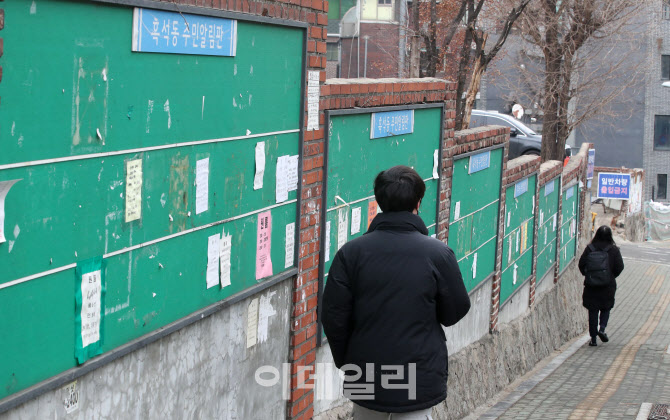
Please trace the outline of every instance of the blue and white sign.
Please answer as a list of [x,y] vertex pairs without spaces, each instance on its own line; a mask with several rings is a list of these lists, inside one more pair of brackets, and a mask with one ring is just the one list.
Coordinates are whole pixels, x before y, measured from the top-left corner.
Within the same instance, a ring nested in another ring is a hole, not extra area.
[[490,151],[470,156],[469,161],[469,174],[470,174],[486,169],[490,167]]
[[135,8],[133,15],[132,51],[180,54],[224,56],[235,56],[236,52],[237,32],[237,21],[228,19],[140,8]]
[[573,197],[574,195],[575,187],[573,186],[566,190],[566,199],[569,199]]
[[549,195],[554,192],[556,180],[554,179],[545,185],[545,189],[544,194],[545,197]]
[[516,198],[528,191],[528,178],[525,178],[525,179],[516,183],[514,187],[514,197]]
[[376,113],[372,113],[371,120],[371,124],[370,139],[374,139],[413,133],[414,121],[414,110],[403,110],[401,111],[395,111]]
[[589,149],[588,153],[587,168],[587,180],[591,180],[592,179],[594,175],[595,159],[595,149]]
[[598,173],[598,189],[597,198],[603,198],[629,200],[630,196],[631,179],[630,174],[612,173]]

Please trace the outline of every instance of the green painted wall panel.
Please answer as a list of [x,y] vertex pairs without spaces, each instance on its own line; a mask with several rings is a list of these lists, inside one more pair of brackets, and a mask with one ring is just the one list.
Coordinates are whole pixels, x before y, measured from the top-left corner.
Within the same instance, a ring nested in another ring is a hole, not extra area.
[[560,185],[560,178],[556,178],[549,182],[554,184],[554,191],[546,195],[546,188],[549,183],[541,187],[539,198],[539,217],[538,238],[537,281],[541,280],[547,273],[556,261],[556,241],[558,229],[558,209]]
[[[302,31],[298,29],[238,21],[237,57],[225,57],[131,52],[132,8],[57,0],[39,3],[39,12],[30,15],[31,0],[17,0],[5,5],[6,22],[2,37],[13,47],[5,49],[2,57],[3,81],[0,85],[3,108],[0,118],[0,137],[4,139],[0,164],[168,144],[197,140],[244,136],[248,128],[253,134],[298,128],[302,66]],[[105,145],[96,138],[96,128],[103,134]]]
[[533,250],[534,242],[533,236],[535,220],[534,209],[535,200],[534,196],[536,188],[537,176],[533,175],[527,178],[528,190],[515,198],[515,184],[507,188],[505,194],[506,199],[505,210],[505,235],[503,241],[501,288],[500,301],[504,303],[511,295],[517,289],[532,275]]
[[577,185],[573,185],[563,191],[562,206],[562,222],[560,230],[561,240],[561,246],[560,271],[563,271],[576,255],[576,227],[579,208],[579,189]]
[[[494,271],[495,265],[496,238],[498,225],[503,149],[499,148],[490,151],[490,166],[486,169],[470,174],[469,169],[470,157],[455,158],[453,168],[450,222],[448,244],[455,252],[468,291],[472,290]],[[456,206],[459,206],[458,219],[456,219]],[[477,259],[475,265],[475,255]]]
[[[370,140],[371,113],[340,115],[331,116],[329,125],[328,142],[326,222],[331,222],[329,243],[330,249],[330,260],[324,262],[324,274],[327,274],[337,249],[338,208],[343,204],[334,197],[338,196],[348,203],[348,215],[347,242],[365,233],[368,225],[368,202],[374,200],[373,181],[379,172],[396,165],[405,165],[413,167],[425,181],[426,191],[420,209],[419,214],[429,228],[429,234],[434,234],[437,217],[438,180],[432,178],[434,159],[434,151],[440,148],[442,108],[414,109],[414,133]],[[355,207],[362,207],[361,232],[351,236],[351,213]],[[321,258],[325,259],[325,253],[321,253]],[[327,230],[324,224],[323,235]]]
[[[131,53],[132,8],[79,2],[54,1],[38,3],[36,15],[30,13],[31,2],[18,0],[3,6],[7,19],[2,38],[12,45],[0,59],[5,74],[0,89],[4,109],[0,116],[0,138],[4,139],[0,165],[97,153],[89,158],[0,169],[0,181],[21,179],[7,195],[5,227],[9,241],[0,245],[0,285],[34,274],[36,279],[0,289],[0,335],[7,344],[0,352],[0,399],[75,366],[74,269],[67,266],[95,256],[107,255],[103,348],[106,352],[268,279],[255,280],[256,244],[258,212],[272,209],[271,256],[274,275],[285,271],[286,225],[297,220],[296,192],[290,192],[287,203],[276,205],[275,182],[277,156],[300,154],[299,138],[304,29],[238,21],[237,57]],[[206,289],[207,238],[223,232],[232,235],[231,286]],[[125,223],[125,161],[142,159],[142,218],[136,222]],[[208,211],[195,215],[195,171],[197,159],[210,158]],[[262,190],[252,189],[255,169],[254,147],[258,141],[265,141],[266,168]],[[124,152],[124,150],[167,145],[159,150]],[[227,139],[193,146],[184,142]],[[42,276],[45,271],[64,267],[64,271]],[[247,130],[260,137],[246,138]],[[109,157],[100,153],[120,151]],[[105,142],[97,138],[98,129]],[[287,130],[293,132],[262,134]]]

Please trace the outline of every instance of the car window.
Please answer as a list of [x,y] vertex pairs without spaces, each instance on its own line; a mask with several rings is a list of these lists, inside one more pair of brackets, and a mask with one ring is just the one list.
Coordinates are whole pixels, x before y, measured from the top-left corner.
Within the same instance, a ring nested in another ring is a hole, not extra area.
[[482,115],[479,115],[471,114],[470,127],[479,127],[487,125],[487,117]]

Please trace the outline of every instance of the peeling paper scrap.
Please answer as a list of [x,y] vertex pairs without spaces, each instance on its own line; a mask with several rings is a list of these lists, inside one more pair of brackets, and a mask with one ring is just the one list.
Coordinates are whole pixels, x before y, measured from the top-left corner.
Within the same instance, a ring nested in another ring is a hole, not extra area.
[[17,180],[4,181],[0,182],[0,243],[6,242],[6,238],[4,233],[5,205],[5,200],[8,193],[12,186],[16,183],[22,179],[15,179]]
[[221,288],[231,285],[231,265],[232,243],[232,235],[227,235],[223,231],[220,246],[220,280]]
[[325,243],[325,260],[326,262],[330,261],[330,243],[331,227],[331,223],[329,220],[326,224]]
[[206,278],[207,289],[216,286],[219,282],[220,246],[220,238],[219,234],[216,234],[208,237],[208,256]]
[[265,277],[271,276],[273,274],[273,270],[271,258],[271,236],[272,218],[270,210],[258,215],[257,239],[256,254],[256,279],[259,280]]
[[433,166],[433,174],[432,174],[434,179],[438,179],[439,177],[438,169],[439,157],[439,151],[437,148],[434,152],[433,161],[434,159]]
[[254,186],[254,190],[257,190],[263,188],[263,180],[265,169],[265,142],[258,142],[255,147],[255,169]]
[[141,218],[142,198],[141,194],[142,190],[143,177],[142,170],[142,161],[141,159],[126,161],[126,197],[125,222],[130,222]]
[[361,217],[362,209],[361,207],[357,207],[352,210],[351,232],[351,235],[354,235],[360,232],[361,228]]
[[294,248],[295,240],[295,222],[286,225],[285,236],[285,268],[292,267],[294,263],[294,254],[295,246]]
[[249,348],[253,347],[257,341],[258,316],[259,304],[259,299],[255,297],[250,303],[248,307],[247,316],[247,334],[246,347]]
[[209,158],[205,158],[197,161],[196,166],[196,215],[208,210],[208,200],[209,190],[208,186],[209,180]]
[[343,207],[338,210],[338,226],[337,247],[338,251],[347,241],[348,221],[348,207]]
[[271,304],[271,299],[277,293],[274,291],[266,295],[260,296],[258,315],[257,338],[257,343],[262,343],[266,341],[268,337],[269,325],[269,321],[272,316],[276,315],[276,311],[274,309]]

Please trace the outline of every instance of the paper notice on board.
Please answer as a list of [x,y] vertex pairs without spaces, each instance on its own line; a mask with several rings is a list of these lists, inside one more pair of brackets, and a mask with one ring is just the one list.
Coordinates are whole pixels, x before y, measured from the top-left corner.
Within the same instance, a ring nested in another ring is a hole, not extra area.
[[136,159],[138,160],[126,161],[126,197],[125,222],[130,222],[141,218],[142,198],[141,194],[143,178],[142,171],[142,159]]
[[508,241],[508,264],[511,262],[513,245],[513,237],[514,236],[510,235]]
[[368,211],[367,218],[368,216],[367,223],[367,227],[369,230],[370,225],[375,217],[378,213],[378,205],[376,201],[377,200],[370,200],[368,203]]
[[477,275],[477,253],[475,253],[473,258],[472,271],[472,277],[473,281],[476,277]]
[[286,225],[285,238],[285,268],[293,267],[294,263],[294,256],[295,246],[294,248],[295,240],[295,222]]
[[557,214],[554,214],[553,217],[553,224],[552,231],[556,232],[557,218]]
[[458,220],[460,217],[460,201],[458,201],[457,203],[456,201],[454,212],[454,220]]
[[544,233],[544,245],[546,245],[548,240],[548,228],[549,227],[545,226]]
[[320,72],[318,71],[309,71],[308,74],[308,85],[309,87],[314,86],[319,86],[320,80]]
[[326,261],[330,261],[330,222],[326,222]]
[[256,254],[256,279],[259,280],[265,277],[271,276],[273,274],[273,270],[271,258],[271,236],[272,218],[270,210],[258,215],[257,239]]
[[254,190],[257,190],[263,188],[263,180],[265,168],[265,142],[258,142],[255,147],[255,169],[254,186]]
[[253,347],[256,344],[257,340],[258,314],[259,304],[259,299],[255,297],[250,303],[248,307],[247,316],[247,334],[246,347],[249,348]]
[[516,285],[517,281],[517,274],[518,266],[515,262],[513,269],[513,284]]
[[208,237],[207,269],[206,274],[206,284],[208,289],[219,284],[220,246],[220,238],[219,233]]
[[232,235],[227,235],[223,231],[220,246],[220,283],[222,288],[231,285],[231,265],[232,243]]
[[287,182],[288,186],[288,191],[294,191],[298,189],[298,173],[299,155],[292,156],[288,156],[288,178]]
[[81,311],[81,331],[82,347],[85,348],[91,344],[96,343],[100,340],[101,303],[102,287],[101,270],[82,274],[81,285],[82,300]]
[[16,182],[20,181],[20,178],[15,180],[5,181],[0,182],[0,243],[6,242],[6,238],[4,234],[5,205],[5,200],[8,193],[11,188]]
[[280,203],[284,202],[288,200],[288,160],[289,156],[281,156],[277,159],[276,174],[276,202]]
[[338,250],[347,242],[348,224],[348,207],[343,207],[338,210],[338,236],[337,234],[338,242],[337,248]]
[[308,112],[307,131],[317,130],[319,127],[319,111],[320,89],[319,81],[320,79],[320,71],[308,71],[308,88],[307,92]]
[[439,159],[439,151],[437,148],[434,152],[434,158],[433,173],[433,177],[434,179],[438,179],[439,177],[438,169]]
[[196,166],[196,215],[208,210],[208,199],[209,191],[208,187],[209,175],[209,158],[205,158],[197,161]]
[[351,232],[351,236],[352,235],[359,233],[361,229],[361,215],[362,211],[361,207],[357,207],[352,210]]
[[516,239],[515,252],[518,253],[520,248],[520,229],[516,231]]

